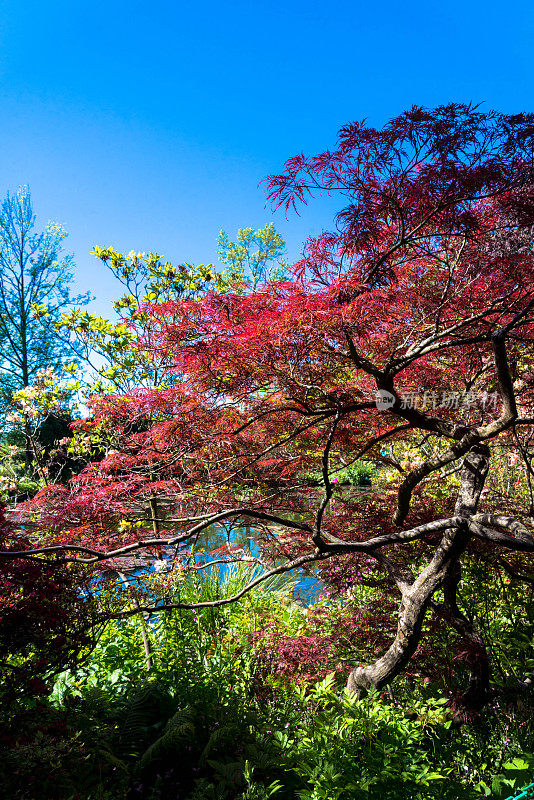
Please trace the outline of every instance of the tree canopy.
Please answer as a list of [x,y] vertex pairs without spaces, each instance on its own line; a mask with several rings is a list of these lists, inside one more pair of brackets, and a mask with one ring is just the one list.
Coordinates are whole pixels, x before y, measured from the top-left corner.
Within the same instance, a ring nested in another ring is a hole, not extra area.
[[[458,633],[470,652],[470,677],[461,702],[479,708],[489,697],[489,649],[459,595],[463,568],[473,559],[482,559],[515,580],[533,581],[532,454],[534,369],[534,261],[531,244],[534,221],[534,115],[507,115],[454,104],[433,109],[412,108],[378,130],[357,122],[341,129],[336,147],[314,157],[294,156],[268,183],[271,201],[288,209],[322,191],[344,198],[334,230],[311,240],[289,278],[266,281],[245,294],[229,289],[145,305],[152,351],[176,381],[160,390],[140,389],[94,397],[92,418],[80,426],[80,434],[98,436],[108,454],[62,487],[48,487],[37,496],[34,546],[17,554],[111,568],[136,551],[159,560],[164,552],[179,553],[210,526],[246,522],[255,527],[273,564],[247,588],[268,576],[310,564],[324,569],[333,558],[342,563],[347,584],[374,586],[378,598],[398,597],[397,631],[373,663],[355,666],[347,680],[352,693],[386,685],[405,668],[417,649],[428,614]],[[363,456],[381,467],[375,491],[365,496],[338,492],[335,474]],[[502,453],[523,463],[524,492],[504,497],[495,478]],[[123,614],[192,606],[160,598]],[[149,500],[166,497],[172,510],[155,524]],[[323,490],[310,489],[304,477],[312,470],[321,472]],[[216,559],[238,560],[229,540]]]
[[84,304],[89,295],[72,297],[70,293],[72,278],[72,257],[62,253],[62,243],[67,234],[59,225],[50,222],[42,232],[36,232],[36,218],[32,205],[29,189],[23,186],[13,195],[8,193],[2,203],[0,211],[0,370],[3,400],[9,402],[12,392],[28,386],[39,371],[50,367],[57,369],[68,361],[76,360],[76,346],[60,336],[54,326],[64,308],[70,304]]
[[58,332],[76,336],[80,346],[83,359],[96,379],[91,391],[124,391],[138,387],[161,387],[171,379],[164,359],[153,344],[155,334],[153,317],[145,310],[150,306],[180,302],[204,295],[210,286],[215,286],[218,292],[233,290],[243,292],[266,280],[268,275],[277,279],[281,277],[287,265],[282,257],[285,251],[285,243],[272,223],[261,229],[245,228],[238,230],[236,242],[231,242],[222,230],[218,238],[219,259],[223,269],[217,272],[212,264],[193,265],[188,262],[175,266],[157,254],[131,251],[126,256],[112,247],[95,247],[92,254],[106,265],[126,291],[112,304],[119,318],[116,322],[77,308],[63,312],[55,327]]

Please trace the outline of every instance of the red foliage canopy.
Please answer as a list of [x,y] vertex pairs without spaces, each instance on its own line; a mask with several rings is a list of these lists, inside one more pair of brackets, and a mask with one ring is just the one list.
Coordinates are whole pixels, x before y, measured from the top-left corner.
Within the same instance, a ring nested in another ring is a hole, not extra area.
[[[335,231],[309,241],[291,281],[266,284],[250,295],[209,293],[200,299],[169,303],[147,309],[154,320],[152,342],[178,382],[166,389],[94,398],[94,418],[86,425],[108,435],[108,455],[71,481],[68,489],[43,491],[34,502],[50,540],[31,552],[45,557],[55,545],[67,560],[107,564],[136,550],[191,542],[212,523],[230,520],[254,524],[287,560],[270,574],[342,554],[373,560],[402,595],[397,634],[391,647],[374,664],[354,670],[348,683],[354,691],[384,684],[402,670],[418,645],[423,619],[429,607],[474,642],[478,634],[457,606],[456,594],[461,558],[475,543],[507,553],[534,553],[531,529],[487,499],[485,513],[477,511],[488,469],[489,447],[513,449],[524,460],[530,487],[531,455],[526,443],[533,432],[534,310],[534,115],[510,116],[454,104],[431,110],[414,108],[377,130],[357,122],[342,128],[336,148],[311,158],[295,156],[268,183],[271,201],[288,209],[322,191],[345,198]],[[399,474],[366,504],[349,497],[334,497],[335,473],[363,456],[379,463],[395,463],[384,449],[397,442],[420,447],[412,464],[394,464]],[[150,507],[145,534],[116,525],[126,515],[140,517]],[[449,485],[440,493],[446,471],[462,468],[456,503]],[[325,489],[320,497],[306,486],[305,474],[320,469]],[[474,675],[471,689],[485,695],[487,676]],[[168,498],[173,512],[161,515],[163,498]],[[440,587],[446,596],[440,607],[433,598]],[[517,573],[516,555],[502,562]]]

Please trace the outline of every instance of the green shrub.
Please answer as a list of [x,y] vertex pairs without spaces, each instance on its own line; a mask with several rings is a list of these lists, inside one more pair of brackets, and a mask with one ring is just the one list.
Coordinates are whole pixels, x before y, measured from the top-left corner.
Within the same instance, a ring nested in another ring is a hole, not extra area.
[[[337,470],[330,474],[330,480],[335,484],[341,485],[364,486],[370,486],[376,470],[375,465],[369,462],[363,461],[357,461],[343,469]],[[324,483],[321,471],[313,473],[308,473],[304,476],[304,480],[310,485],[318,486]]]
[[408,716],[403,708],[384,703],[375,692],[359,701],[340,693],[332,674],[309,692],[293,690],[299,706],[305,712],[285,730],[275,732],[282,762],[296,779],[292,796],[301,800],[356,800],[374,798],[385,800],[417,800],[425,798],[470,798],[475,795],[456,780],[449,766],[439,766],[438,747],[447,734],[450,725],[444,699],[413,703]]

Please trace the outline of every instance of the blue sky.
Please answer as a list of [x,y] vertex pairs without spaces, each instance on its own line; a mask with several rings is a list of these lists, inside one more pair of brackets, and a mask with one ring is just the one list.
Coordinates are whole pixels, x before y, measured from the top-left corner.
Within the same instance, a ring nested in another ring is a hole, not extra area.
[[307,236],[330,226],[333,205],[315,202],[299,216],[272,215],[259,182],[296,152],[314,153],[334,144],[337,130],[344,122],[365,117],[376,126],[415,103],[432,106],[451,100],[481,102],[505,112],[534,111],[534,4],[529,0],[505,4],[494,0],[383,2],[352,0],[265,2],[122,1],[0,0],[0,194],[29,183],[40,224],[50,219],[62,223],[70,235],[65,245],[76,256],[78,289],[89,289],[99,298],[93,309],[109,314],[109,301],[120,292],[103,267],[88,254],[96,243],[126,250],[156,250],[177,263],[214,261],[218,231],[223,227],[232,237],[240,226],[258,227],[272,220],[288,243],[288,256],[295,261]]

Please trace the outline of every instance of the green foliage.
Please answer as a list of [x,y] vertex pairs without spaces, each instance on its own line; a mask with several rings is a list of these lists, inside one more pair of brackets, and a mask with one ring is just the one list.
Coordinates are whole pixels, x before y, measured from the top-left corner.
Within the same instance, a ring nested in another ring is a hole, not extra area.
[[116,756],[117,737],[113,706],[105,692],[89,690],[81,701],[68,700],[65,707],[59,710],[42,701],[28,707],[14,706],[2,709],[2,736],[0,740],[0,796],[14,800],[71,800],[76,797],[85,800],[121,800],[126,797],[129,787],[128,767],[124,761]]
[[[447,699],[432,698],[423,683],[405,680],[396,687],[395,698],[372,693],[360,702],[343,694],[344,675],[331,675],[307,688],[273,676],[255,651],[257,635],[275,622],[281,631],[298,639],[316,629],[311,620],[323,625],[325,634],[332,632],[326,599],[310,610],[297,606],[291,598],[292,585],[278,578],[268,587],[259,587],[236,604],[151,617],[146,623],[153,649],[153,668],[147,672],[140,623],[135,617],[109,622],[86,666],[60,676],[42,717],[40,732],[32,732],[27,715],[13,708],[6,730],[10,748],[19,756],[16,771],[0,773],[9,797],[58,800],[138,797],[150,800],[268,800],[354,800],[376,798],[395,800],[469,800],[487,796],[503,798],[527,784],[534,760],[531,735],[519,710],[509,725],[503,722],[509,703],[487,711],[475,724],[453,728]],[[155,575],[148,591],[169,598],[212,600],[231,596],[250,580],[255,565],[238,564],[225,573],[213,568],[197,571],[184,569]],[[41,795],[32,794],[27,785],[31,770],[40,777]],[[43,775],[47,757],[58,766],[54,777]],[[320,654],[315,668],[322,669]]]
[[220,262],[225,265],[225,270],[218,276],[217,289],[222,289],[244,287],[254,289],[260,284],[272,280],[281,280],[287,276],[288,262],[283,259],[286,246],[284,240],[276,231],[273,222],[256,231],[252,228],[243,228],[238,231],[235,243],[231,242],[225,232],[221,229],[218,239],[218,257]]
[[[0,500],[6,502],[21,494],[31,495],[36,493],[41,486],[39,479],[35,474],[33,468],[27,466],[25,458],[25,449],[17,444],[8,444],[9,439],[4,442],[0,442]],[[11,442],[16,437],[10,436]]]
[[167,723],[161,736],[144,752],[139,765],[141,770],[145,770],[155,762],[164,758],[172,757],[176,750],[183,746],[193,739],[195,733],[194,716],[194,712],[190,707],[186,706],[183,710],[179,708]]
[[[157,334],[157,326],[153,315],[149,318],[144,308],[146,304],[164,304],[170,301],[193,299],[201,295],[211,287],[220,292],[242,290],[243,285],[251,288],[268,279],[278,280],[285,276],[287,264],[282,258],[286,244],[271,224],[262,229],[245,228],[238,231],[236,243],[230,241],[222,230],[218,238],[219,260],[226,268],[218,275],[210,264],[193,265],[188,263],[175,266],[155,253],[148,254],[132,251],[125,255],[109,247],[95,246],[92,254],[108,266],[113,275],[124,287],[125,293],[115,301],[114,308],[120,318],[117,323],[78,308],[62,313],[60,319],[54,319],[54,329],[57,335],[74,336],[84,360],[96,378],[87,391],[125,391],[138,386],[158,387],[166,385],[171,380],[165,369],[167,365],[154,348],[154,338]],[[42,320],[49,317],[48,307],[35,305],[35,311]]]
[[[5,753],[0,771],[0,779],[13,793],[9,796],[16,800],[36,797],[37,785],[43,797],[53,797],[55,791],[58,797],[65,797],[76,790],[74,775],[64,768],[66,764],[71,768],[83,761],[83,750],[78,737],[56,739],[38,730],[30,743],[18,742]],[[15,778],[19,786],[14,786]]]
[[[525,785],[526,781],[530,780],[534,772],[534,753],[523,753],[520,757],[516,757],[503,763],[499,772],[486,782],[485,780],[480,780],[476,786],[477,790],[484,796],[502,796],[511,792],[519,792]],[[532,796],[532,793],[521,795],[524,797]]]
[[295,795],[301,800],[353,800],[370,797],[393,798],[468,797],[473,795],[464,791],[458,781],[451,778],[449,767],[438,771],[435,762],[435,754],[450,725],[447,712],[444,708],[445,700],[429,700],[413,703],[409,719],[403,709],[381,702],[377,693],[361,701],[341,695],[331,674],[310,692],[301,691],[297,696],[301,707],[308,708],[307,713],[286,732],[275,733],[284,762],[299,780]]
[[164,363],[153,348],[154,320],[150,321],[144,307],[147,303],[162,304],[172,300],[192,298],[206,290],[215,277],[210,265],[197,265],[185,264],[175,267],[155,253],[148,254],[131,252],[125,256],[111,247],[103,248],[96,245],[92,253],[107,266],[127,291],[113,304],[120,319],[116,323],[78,308],[63,314],[55,329],[76,336],[83,350],[84,360],[98,376],[90,391],[118,390],[123,391],[139,386],[155,387],[164,385],[169,379],[164,373]]
[[197,295],[214,277],[210,265],[201,264],[195,267],[188,263],[175,267],[169,262],[163,262],[160,255],[153,253],[146,254],[132,251],[125,256],[112,247],[102,248],[95,246],[92,254],[107,264],[114,275],[125,287],[129,291],[114,303],[116,311],[124,309],[140,310],[144,303],[162,303],[179,298],[184,299]]
[[[342,485],[367,486],[371,484],[374,475],[376,471],[375,465],[370,462],[362,461],[357,461],[345,468],[337,469],[330,473],[330,479],[332,483]],[[323,477],[321,472],[308,473],[304,476],[307,483],[311,485],[323,485]]]
[[57,447],[71,439],[69,407],[72,398],[81,386],[78,381],[64,381],[50,368],[35,373],[33,384],[14,391],[7,407],[6,424],[0,444],[0,453],[3,457],[0,466],[0,499],[6,501],[20,499],[36,493],[38,489],[53,482],[70,477],[68,470],[66,448],[61,452]]
[[[534,594],[530,585],[511,579],[504,569],[481,553],[472,557],[465,565],[462,595],[463,601],[487,640],[492,643],[492,659],[495,666],[493,680],[505,695],[517,682],[534,673]],[[534,735],[534,716],[531,722],[531,730]]]

